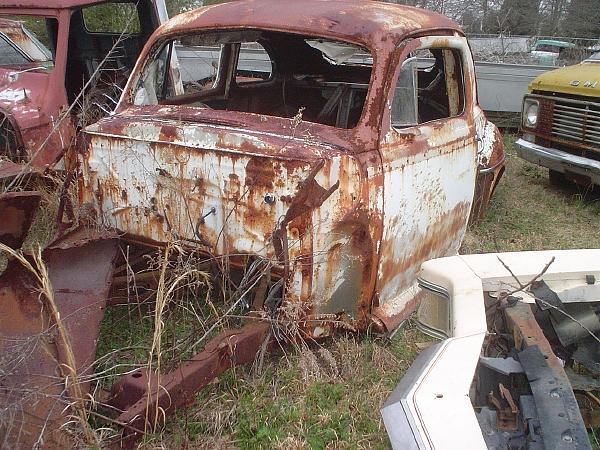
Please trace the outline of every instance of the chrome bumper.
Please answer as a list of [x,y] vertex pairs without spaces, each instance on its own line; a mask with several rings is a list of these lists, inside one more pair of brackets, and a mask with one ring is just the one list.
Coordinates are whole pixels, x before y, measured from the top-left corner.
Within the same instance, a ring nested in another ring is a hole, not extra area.
[[528,161],[561,173],[570,173],[589,178],[592,183],[600,185],[600,161],[595,160],[578,156],[556,149],[541,146],[523,139],[519,139],[516,143],[517,147],[517,152],[520,157]]

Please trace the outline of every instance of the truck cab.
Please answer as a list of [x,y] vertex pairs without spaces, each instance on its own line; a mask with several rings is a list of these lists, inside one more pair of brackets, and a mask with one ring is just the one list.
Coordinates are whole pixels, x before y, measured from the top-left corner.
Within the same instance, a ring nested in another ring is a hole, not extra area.
[[164,3],[145,0],[134,2],[109,2],[101,0],[75,0],[57,1],[28,0],[16,2],[4,2],[0,7],[0,40],[3,50],[0,67],[0,158],[20,162],[29,162],[33,167],[41,169],[54,165],[73,142],[77,129],[98,119],[113,109],[130,72],[145,42],[161,22],[159,15],[164,12]]
[[[133,72],[114,114],[84,129],[80,199],[104,225],[120,230],[135,239],[163,245],[176,238],[206,253],[243,265],[256,258],[270,261],[274,279],[283,279],[288,302],[302,302],[312,316],[334,315],[360,329],[373,321],[382,329],[393,329],[415,308],[419,292],[414,279],[420,263],[431,256],[457,253],[470,218],[483,213],[503,170],[504,156],[500,134],[478,106],[473,61],[465,36],[453,22],[441,16],[418,9],[372,1],[290,2],[248,0],[199,9],[173,18],[150,39]],[[220,56],[211,64],[181,62],[181,78],[170,77],[172,55],[204,54],[217,46]],[[249,50],[261,52],[262,64],[248,65]],[[332,330],[317,326],[310,333],[323,336]],[[209,74],[193,68],[205,65]]]

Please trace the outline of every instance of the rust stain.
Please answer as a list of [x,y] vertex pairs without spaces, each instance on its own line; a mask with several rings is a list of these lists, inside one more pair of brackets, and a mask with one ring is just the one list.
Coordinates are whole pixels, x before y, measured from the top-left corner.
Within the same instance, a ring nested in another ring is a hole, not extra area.
[[11,192],[0,195],[0,242],[12,248],[17,249],[21,247],[27,235],[40,202],[41,198],[41,194],[35,190],[30,192]]
[[[443,254],[450,245],[454,243],[455,236],[459,235],[460,231],[464,230],[466,221],[470,208],[470,204],[464,202],[457,205],[453,211],[444,214],[428,227],[425,235],[419,235],[415,234],[408,237],[409,241],[417,244],[409,257],[396,261],[383,255],[382,259],[383,263],[381,267],[380,279],[383,286],[387,277],[392,277],[398,274],[405,274],[406,280],[415,280],[415,273],[422,263],[441,253]],[[403,284],[408,287],[408,282]]]
[[[14,421],[9,421],[0,434],[3,442],[11,442],[17,448],[32,448],[41,435],[46,443],[53,448],[67,448],[72,446],[65,443],[66,435],[57,432],[70,418],[72,411],[64,406],[69,394],[65,387],[65,381],[61,374],[61,365],[68,364],[65,347],[66,343],[56,335],[54,317],[40,295],[36,278],[16,260],[11,260],[7,268],[0,277],[0,354],[10,359],[18,357],[21,363],[6,366],[0,376],[0,406],[5,412],[14,409]],[[95,349],[111,278],[117,247],[114,235],[109,240],[92,232],[82,235],[74,234],[44,250],[43,259],[48,269],[48,274],[53,290],[54,300],[74,353],[77,374],[84,377],[92,372],[91,364],[95,358]],[[83,392],[89,391],[89,382],[81,382]]]
[[245,168],[246,176],[245,185],[261,189],[272,190],[274,187],[276,175],[273,161],[255,157],[251,157]]

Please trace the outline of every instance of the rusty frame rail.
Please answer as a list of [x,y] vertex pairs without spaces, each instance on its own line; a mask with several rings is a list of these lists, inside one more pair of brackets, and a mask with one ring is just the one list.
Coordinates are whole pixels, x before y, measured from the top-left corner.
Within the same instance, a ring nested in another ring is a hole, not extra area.
[[505,309],[506,324],[513,336],[516,348],[520,350],[519,359],[529,380],[538,411],[541,434],[544,438],[544,442],[560,448],[589,448],[587,433],[577,401],[566,373],[561,363],[552,350],[551,346],[538,323],[529,305],[519,302]]
[[252,363],[267,338],[272,325],[265,322],[252,322],[238,330],[225,330],[209,342],[204,350],[169,373],[161,375],[147,369],[124,375],[113,387],[110,405],[123,411],[116,420],[124,426],[121,444],[126,447],[132,447],[141,436],[143,431],[153,430],[164,423],[166,416],[175,412],[178,408],[188,406],[194,403],[196,393],[207,385],[215,378],[232,367]]

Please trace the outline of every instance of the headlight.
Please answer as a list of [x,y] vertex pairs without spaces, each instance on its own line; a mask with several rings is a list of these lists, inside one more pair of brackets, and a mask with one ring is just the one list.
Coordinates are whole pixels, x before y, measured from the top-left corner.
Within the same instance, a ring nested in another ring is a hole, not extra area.
[[539,102],[536,100],[527,99],[524,101],[523,112],[523,124],[525,127],[532,128],[536,126],[538,118],[539,108]]
[[432,291],[424,286],[424,296],[417,310],[417,327],[424,333],[439,339],[444,339],[450,336],[450,302],[447,294],[437,291]]

